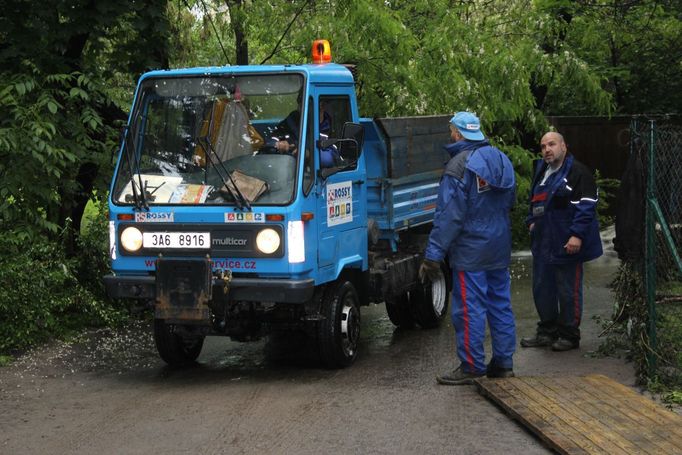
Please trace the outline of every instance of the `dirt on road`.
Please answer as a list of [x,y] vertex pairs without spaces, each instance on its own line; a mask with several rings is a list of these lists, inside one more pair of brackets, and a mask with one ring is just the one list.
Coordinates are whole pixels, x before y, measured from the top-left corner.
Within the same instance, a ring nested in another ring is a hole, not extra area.
[[[453,329],[448,319],[438,329],[401,331],[392,326],[382,305],[363,308],[362,336],[359,359],[351,368],[333,371],[320,368],[297,340],[267,340],[243,345],[224,338],[208,338],[196,367],[171,371],[157,356],[148,322],[137,322],[120,331],[91,331],[72,343],[55,343],[33,351],[0,371],[0,454],[128,454],[355,453],[542,454],[551,453],[534,437],[479,394],[473,386],[448,387],[436,385],[435,375],[456,366]],[[585,311],[581,349],[557,354],[545,349],[518,349],[515,359],[516,375],[573,375],[601,373],[631,387],[635,381],[632,366],[621,359],[596,357],[601,329],[591,316],[610,316],[612,298],[608,288],[618,261],[609,255],[585,266]],[[536,317],[530,294],[530,259],[522,255],[513,259],[513,302],[519,338],[534,332]]]

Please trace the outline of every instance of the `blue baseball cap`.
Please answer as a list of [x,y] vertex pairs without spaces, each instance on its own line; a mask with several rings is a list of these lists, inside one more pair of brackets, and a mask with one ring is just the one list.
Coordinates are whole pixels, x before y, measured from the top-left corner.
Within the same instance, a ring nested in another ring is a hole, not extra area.
[[458,112],[451,118],[450,123],[455,126],[465,139],[472,140],[482,140],[486,138],[480,130],[480,121],[477,116],[469,112]]

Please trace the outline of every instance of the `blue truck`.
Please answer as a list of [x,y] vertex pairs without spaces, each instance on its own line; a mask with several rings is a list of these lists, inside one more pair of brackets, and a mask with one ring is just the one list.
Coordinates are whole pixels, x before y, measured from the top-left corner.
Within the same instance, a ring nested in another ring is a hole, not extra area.
[[441,277],[433,281],[420,281],[417,274],[435,211],[437,188],[447,154],[442,147],[448,137],[447,116],[367,119],[358,116],[353,68],[333,62],[321,46],[323,57],[311,64],[211,67],[147,72],[140,79],[125,131],[109,195],[109,226],[112,273],[103,278],[111,297],[138,299],[154,309],[154,340],[161,358],[171,366],[195,362],[207,336],[220,335],[241,341],[256,340],[269,333],[304,332],[326,366],[337,369],[352,364],[358,353],[361,306],[385,302],[389,318],[398,327],[436,327],[446,314],[451,283],[446,263]]

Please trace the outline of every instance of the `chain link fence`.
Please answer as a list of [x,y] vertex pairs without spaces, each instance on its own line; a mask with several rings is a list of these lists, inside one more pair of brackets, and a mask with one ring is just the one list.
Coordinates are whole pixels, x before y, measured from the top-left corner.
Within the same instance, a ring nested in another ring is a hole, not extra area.
[[682,249],[682,123],[668,118],[647,119],[634,117],[631,124],[630,158],[622,181],[616,218],[616,248],[623,261],[614,285],[618,307],[614,320],[628,340],[630,354],[636,363],[642,381],[682,390],[682,263],[680,256]]

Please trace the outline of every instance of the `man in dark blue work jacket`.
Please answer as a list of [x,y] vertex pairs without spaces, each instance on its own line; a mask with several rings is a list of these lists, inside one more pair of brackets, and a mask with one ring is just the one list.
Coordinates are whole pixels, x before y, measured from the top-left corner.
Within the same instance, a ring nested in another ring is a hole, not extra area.
[[597,186],[591,171],[567,152],[567,147],[561,134],[549,131],[541,140],[542,159],[536,165],[531,194],[529,215],[527,221],[531,236],[531,249],[533,257],[533,298],[540,319],[535,337],[521,339],[521,347],[538,347],[549,346],[556,351],[565,351],[579,347],[580,333],[579,327],[583,308],[583,263],[601,256],[602,248],[596,211],[598,196]]
[[[453,371],[437,376],[438,383],[449,385],[471,384],[476,376],[505,377],[513,376],[512,358],[515,348],[515,325],[511,305],[509,265],[511,253],[511,237],[509,213],[515,199],[515,177],[512,164],[505,154],[489,144],[480,130],[479,119],[471,113],[459,112],[449,122],[452,143],[445,147],[451,156],[440,183],[434,221],[419,276],[434,277],[439,269],[441,261],[447,256],[453,275],[452,319],[455,329],[460,365]],[[484,345],[486,319],[490,327],[493,355],[490,363],[486,367]]]

